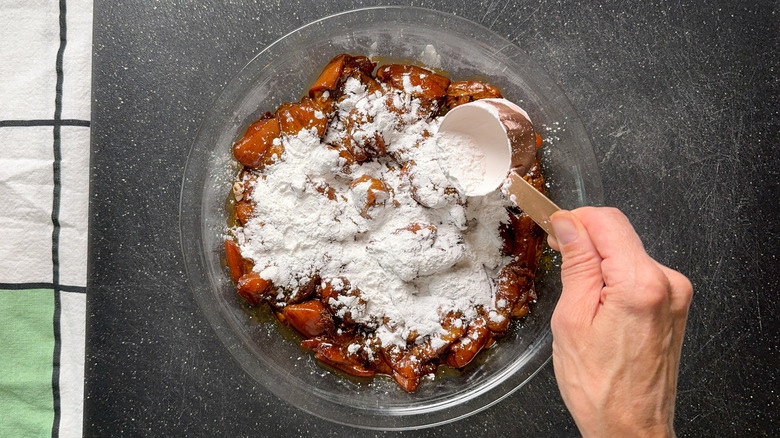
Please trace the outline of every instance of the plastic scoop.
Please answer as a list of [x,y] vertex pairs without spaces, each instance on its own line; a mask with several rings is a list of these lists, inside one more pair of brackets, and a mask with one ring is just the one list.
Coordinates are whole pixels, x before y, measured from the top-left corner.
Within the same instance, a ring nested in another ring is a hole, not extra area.
[[455,107],[446,114],[439,127],[437,142],[440,166],[449,179],[458,186],[468,196],[481,196],[496,190],[504,184],[503,189],[512,201],[549,234],[554,236],[549,218],[559,208],[548,198],[537,190],[523,178],[534,162],[536,155],[536,136],[528,114],[522,109],[506,99],[482,99]]

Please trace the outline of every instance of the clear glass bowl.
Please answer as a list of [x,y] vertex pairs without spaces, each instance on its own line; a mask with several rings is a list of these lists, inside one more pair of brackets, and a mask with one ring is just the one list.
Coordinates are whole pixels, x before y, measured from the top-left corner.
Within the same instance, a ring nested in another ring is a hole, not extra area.
[[560,291],[559,265],[553,256],[537,284],[539,299],[527,317],[515,325],[507,336],[462,371],[442,370],[433,381],[425,380],[416,393],[404,393],[391,378],[356,379],[328,370],[299,345],[299,341],[290,330],[280,326],[267,311],[249,311],[237,296],[223,265],[223,235],[227,219],[226,202],[236,168],[230,147],[246,126],[266,111],[273,111],[280,103],[298,100],[331,57],[344,52],[377,56],[380,61],[419,61],[427,45],[433,45],[443,68],[454,79],[484,78],[501,90],[504,96],[525,108],[547,143],[541,156],[551,198],[564,208],[602,203],[601,182],[592,148],[581,122],[562,91],[537,64],[512,43],[480,25],[449,14],[412,7],[382,7],[357,10],[323,18],[286,35],[263,50],[229,83],[206,117],[189,154],[183,182],[180,207],[181,242],[189,284],[201,308],[225,346],[246,371],[278,397],[299,408],[330,421],[360,427],[378,429],[410,429],[446,423],[481,411],[524,385],[551,357],[550,317]]

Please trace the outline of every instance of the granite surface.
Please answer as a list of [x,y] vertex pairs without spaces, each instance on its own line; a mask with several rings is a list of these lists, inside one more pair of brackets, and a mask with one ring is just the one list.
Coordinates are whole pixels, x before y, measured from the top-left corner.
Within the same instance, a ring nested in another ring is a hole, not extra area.
[[89,259],[85,435],[90,436],[573,436],[579,435],[557,392],[551,365],[547,365],[529,384],[499,404],[468,419],[432,429],[399,433],[352,429],[315,418],[284,403],[254,382],[229,356],[200,311],[188,289],[179,243],[178,206],[183,167],[201,119],[232,76],[265,46],[299,26],[326,15],[358,7],[386,4],[423,6],[475,20],[515,43],[539,62],[566,92],[591,136],[602,177],[606,204],[621,208],[633,222],[652,257],[688,275],[696,288],[683,351],[675,426],[680,436],[771,436],[777,433],[779,347],[778,322],[778,198],[779,22],[777,1],[716,2],[660,1],[638,3],[619,1],[348,1],[183,2],[174,0],[125,2],[99,0],[95,2],[90,248]]

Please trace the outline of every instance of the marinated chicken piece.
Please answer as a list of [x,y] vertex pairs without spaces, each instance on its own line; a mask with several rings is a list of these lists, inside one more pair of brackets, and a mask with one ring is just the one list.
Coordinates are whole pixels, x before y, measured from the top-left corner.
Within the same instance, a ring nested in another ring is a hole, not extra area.
[[285,307],[283,312],[289,325],[307,338],[311,338],[335,331],[335,327],[331,315],[320,300],[314,299],[298,304],[292,304]]
[[411,189],[411,196],[416,202],[425,207],[432,208],[440,208],[448,204],[462,204],[466,201],[463,196],[452,184],[447,178],[435,162],[422,163],[418,165],[416,161],[408,161],[401,167],[401,176],[408,181]]
[[[509,213],[509,222],[502,225],[501,229],[502,235],[506,237],[504,240],[504,253],[519,258],[525,258],[527,264],[534,263],[537,252],[537,246],[543,234],[543,230],[528,216],[517,209],[512,209]],[[529,252],[533,253],[534,259],[527,259]]]
[[305,98],[299,102],[282,104],[276,111],[276,118],[278,122],[281,133],[288,135],[296,135],[303,130],[313,130],[316,136],[323,137],[328,124],[328,120],[326,115],[315,101],[309,98]]
[[364,175],[350,182],[350,187],[353,194],[355,206],[360,210],[360,215],[368,220],[372,218],[369,212],[379,205],[383,205],[390,197],[390,188],[379,179],[372,178],[367,175]]
[[284,296],[284,302],[287,304],[297,304],[309,299],[314,295],[319,288],[321,278],[315,274],[299,281],[300,286],[294,290],[290,291],[285,291]]
[[235,201],[235,207],[234,214],[235,218],[241,225],[245,225],[251,220],[254,215],[255,202],[251,199],[254,192],[255,183],[258,177],[257,174],[245,168],[239,174],[238,179],[233,185],[232,190]]
[[421,277],[444,271],[458,263],[466,257],[465,248],[461,234],[450,233],[442,233],[432,224],[411,224],[408,226],[397,230],[381,239],[369,242],[367,248],[369,253],[386,272],[397,276],[400,280],[409,282]]
[[381,92],[382,88],[380,84],[376,79],[371,76],[358,69],[355,69],[350,72],[348,76],[357,80],[365,87],[368,94],[373,94],[377,92]]
[[531,167],[528,171],[524,178],[540,192],[545,193],[545,180],[541,172],[541,167],[539,162],[537,158],[534,162]]
[[430,340],[421,344],[415,344],[412,348],[413,354],[417,359],[427,363],[438,357],[445,351],[455,342],[464,335],[466,328],[460,315],[453,313],[449,313],[442,318],[441,325],[443,332],[438,335],[435,342]]
[[485,347],[491,337],[491,333],[487,326],[487,320],[483,317],[479,317],[471,322],[462,337],[461,337],[450,346],[445,363],[449,366],[455,368],[462,368],[472,361],[475,356]]
[[344,142],[338,144],[332,145],[328,145],[327,147],[334,149],[338,151],[339,155],[343,160],[343,164],[342,169],[345,172],[349,172],[349,167],[357,162],[356,158],[354,156],[350,150],[344,144]]
[[451,109],[459,105],[486,98],[502,98],[500,91],[491,85],[478,81],[453,81],[448,86],[446,92],[446,103],[448,108]]
[[355,72],[358,71],[367,76],[371,75],[376,67],[376,63],[370,60],[368,57],[360,55],[356,56],[350,56],[348,55],[346,59],[343,73],[343,77],[351,75]]
[[[360,292],[357,288],[353,288],[347,279],[343,278],[334,278],[321,281],[320,296],[322,301],[331,313],[335,317],[340,321],[348,325],[355,325],[355,317],[362,317],[366,310],[366,302],[360,297]],[[357,315],[352,314],[356,311],[361,313]]]
[[244,275],[243,261],[238,244],[232,240],[225,240],[226,261],[230,272],[232,281],[237,282]]
[[371,369],[366,367],[360,357],[349,352],[348,348],[338,344],[326,337],[315,337],[315,338],[304,340],[301,345],[305,348],[315,352],[315,358],[332,367],[348,374],[360,377],[369,377],[377,374]]
[[348,115],[344,122],[345,128],[345,132],[341,142],[343,146],[358,163],[362,163],[372,159],[381,157],[386,155],[386,147],[385,142],[380,133],[365,129],[366,126],[373,122],[373,117],[358,108],[354,108]]
[[[421,343],[416,343],[405,349],[393,346],[382,350],[382,356],[394,371],[394,377],[406,390],[406,385],[413,385],[415,379],[434,371],[438,365],[434,360],[453,343],[465,333],[465,327],[458,315],[448,314],[442,320],[442,328],[444,332],[438,336],[435,340],[429,339]],[[395,375],[402,377],[401,382]]]
[[327,64],[308,92],[309,96],[313,98],[319,93],[327,91],[332,92],[336,90],[340,82],[341,77],[345,64],[346,59],[349,55],[343,54],[335,57]]
[[251,272],[240,277],[237,283],[237,290],[239,295],[247,301],[250,305],[255,306],[259,305],[261,301],[272,293],[274,289],[273,283],[260,277],[259,273]]
[[309,90],[309,96],[313,98],[326,91],[332,93],[336,91],[343,80],[354,73],[359,72],[369,77],[377,65],[364,56],[351,56],[347,54],[342,54],[335,57],[328,63],[312,86]]
[[392,376],[398,385],[408,392],[415,392],[418,388],[421,382],[421,377],[419,376],[413,377],[411,378],[394,371],[393,370]]
[[[543,244],[544,232],[531,218],[518,209],[513,208],[509,210],[509,223],[503,224],[500,230],[504,244],[503,252],[520,259],[524,259],[527,266],[531,267],[535,270],[541,250]],[[523,178],[541,192],[545,193],[544,185],[545,181],[541,174],[538,159]]]
[[377,72],[376,76],[379,81],[389,84],[395,88],[402,90],[420,99],[430,108],[435,105],[435,112],[443,105],[447,89],[450,83],[449,79],[426,69],[412,65],[391,64],[380,67]]
[[258,175],[255,171],[245,168],[240,171],[236,182],[233,186],[233,193],[236,201],[240,201],[245,198],[251,198]]
[[281,133],[280,127],[276,118],[268,112],[249,127],[243,137],[233,145],[233,151],[235,158],[243,165],[248,168],[254,169],[261,168],[263,165],[268,164],[270,156],[276,154],[281,155],[279,148],[282,146],[278,139]]
[[536,299],[534,288],[534,273],[524,263],[517,261],[513,261],[503,268],[499,275],[496,291],[495,306],[497,310],[489,312],[488,319],[488,328],[497,335],[500,336],[506,333],[513,312],[520,313],[523,305]]
[[236,203],[235,210],[235,217],[242,225],[246,225],[250,221],[254,215],[254,211],[255,203],[252,201],[244,199]]

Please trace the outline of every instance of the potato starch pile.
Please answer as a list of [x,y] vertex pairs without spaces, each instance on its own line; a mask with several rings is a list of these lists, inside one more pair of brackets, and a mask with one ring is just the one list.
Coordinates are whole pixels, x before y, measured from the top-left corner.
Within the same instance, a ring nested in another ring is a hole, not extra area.
[[[500,224],[508,221],[507,207],[510,203],[498,190],[483,197],[465,198],[446,178],[437,164],[437,120],[428,121],[420,113],[420,102],[409,94],[410,89],[398,90],[387,87],[370,95],[358,80],[350,78],[323,140],[305,130],[294,136],[282,136],[284,151],[279,161],[265,168],[254,184],[250,199],[256,203],[253,219],[230,232],[238,241],[242,255],[254,262],[256,271],[279,288],[295,290],[317,274],[324,280],[344,278],[360,292],[359,298],[341,295],[337,304],[357,322],[374,329],[383,346],[396,345],[404,347],[411,334],[434,342],[443,331],[440,322],[442,315],[455,311],[466,324],[477,316],[477,305],[489,311],[493,309],[497,274],[510,258],[501,254],[503,244],[499,231]],[[387,156],[359,164],[347,165],[336,149],[327,145],[343,134],[348,115],[356,112],[368,122],[352,136],[370,138],[378,134],[385,141]],[[363,175],[382,182],[389,190],[383,192],[360,180]],[[376,197],[374,205],[365,210],[368,197]],[[322,194],[329,190],[333,197]]]

